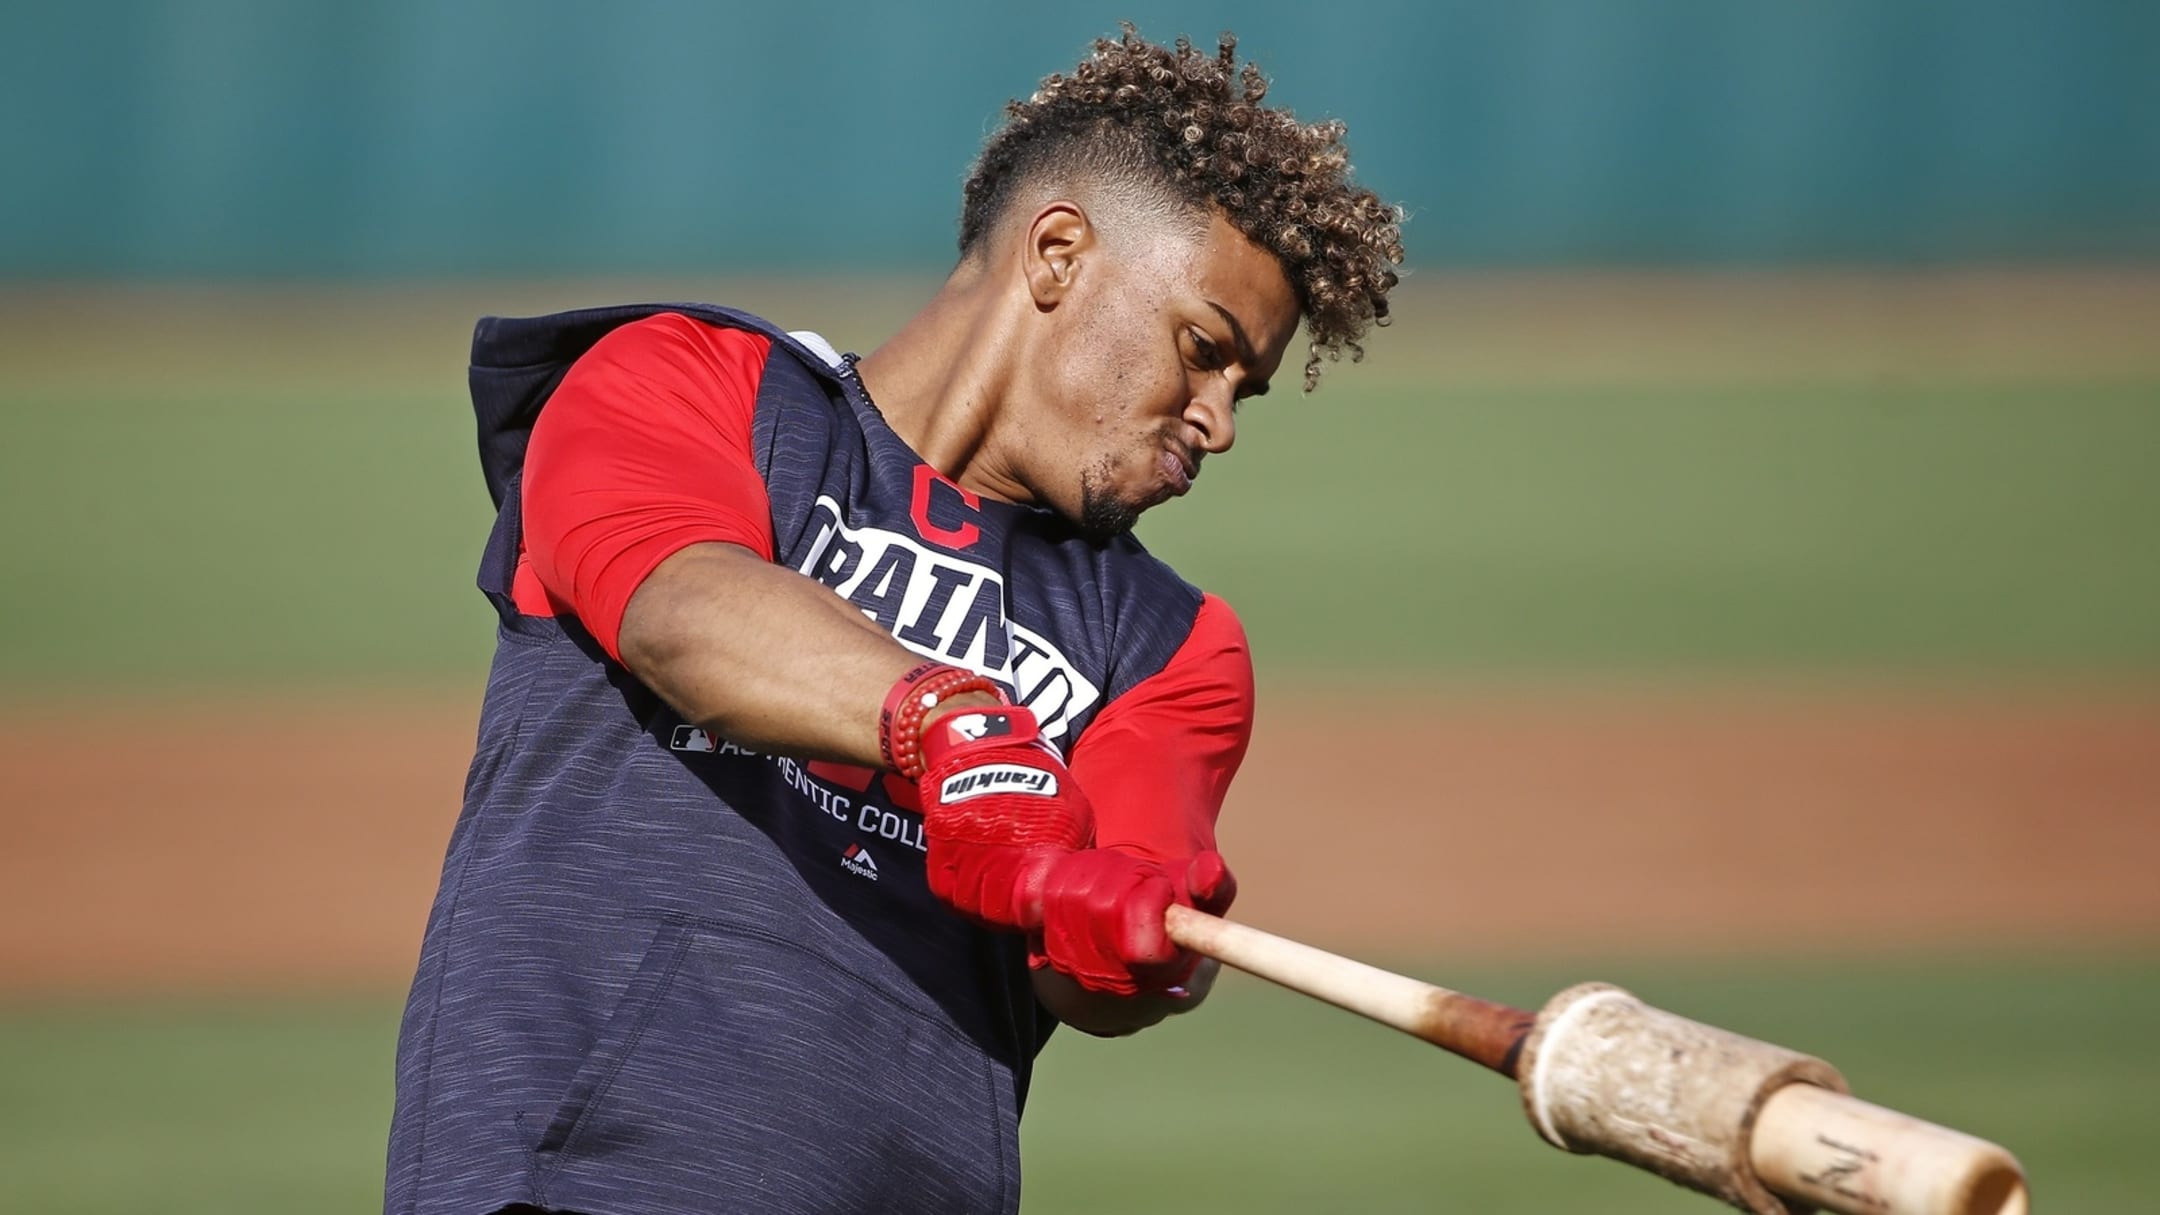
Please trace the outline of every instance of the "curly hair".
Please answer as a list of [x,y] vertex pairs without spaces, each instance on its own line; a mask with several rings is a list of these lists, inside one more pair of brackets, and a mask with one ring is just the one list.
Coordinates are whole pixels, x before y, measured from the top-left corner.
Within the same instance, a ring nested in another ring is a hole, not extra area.
[[1101,39],[1070,75],[1050,74],[1029,99],[1006,104],[1007,122],[988,138],[965,183],[959,242],[962,258],[971,255],[1024,186],[1049,174],[1078,171],[1168,195],[1185,209],[1215,208],[1243,235],[1276,256],[1295,292],[1312,341],[1304,373],[1307,392],[1317,385],[1323,359],[1362,358],[1359,340],[1371,325],[1388,323],[1388,292],[1398,282],[1403,212],[1352,181],[1342,121],[1299,122],[1288,110],[1263,104],[1269,84],[1252,62],[1237,64],[1235,36],[1225,32],[1214,57],[1198,52],[1185,37],[1166,47],[1143,40],[1131,23],[1122,23],[1122,39]]

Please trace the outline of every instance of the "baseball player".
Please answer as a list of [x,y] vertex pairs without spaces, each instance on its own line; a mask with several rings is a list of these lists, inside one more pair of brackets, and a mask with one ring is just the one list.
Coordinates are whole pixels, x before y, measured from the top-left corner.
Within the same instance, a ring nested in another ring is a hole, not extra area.
[[1265,82],[1224,37],[1217,55],[1144,42],[1131,28],[1009,110],[967,179],[957,269],[898,335],[861,360],[749,314],[705,305],[630,306],[479,324],[470,375],[487,483],[500,509],[478,579],[501,619],[473,762],[401,1032],[386,1215],[480,1215],[510,1208],[630,1215],[733,1211],[1012,1212],[1019,1203],[1017,1128],[1035,1055],[1059,1022],[1102,1036],[1130,1033],[1200,1003],[1212,974],[1164,937],[1168,905],[1226,910],[1236,885],[1214,846],[1214,820],[1249,737],[1253,676],[1236,616],[1147,554],[1129,531],[1142,511],[1189,491],[1205,457],[1231,448],[1238,402],[1267,391],[1302,319],[1311,335],[1304,384],[1385,314],[1400,257],[1399,212],[1350,181],[1340,123],[1304,124],[1264,102]]

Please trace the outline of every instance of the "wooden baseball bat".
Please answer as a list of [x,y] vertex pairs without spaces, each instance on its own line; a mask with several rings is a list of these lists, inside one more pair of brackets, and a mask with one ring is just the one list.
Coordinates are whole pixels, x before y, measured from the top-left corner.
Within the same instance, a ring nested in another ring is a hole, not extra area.
[[[1815,1206],[1847,1215],[2025,1215],[2029,1208],[2023,1172],[2010,1154],[1993,1144],[1807,1082],[1770,1085],[1750,1103],[1736,1130],[1745,1152],[1743,1189],[1757,1196],[1753,1202],[1729,1189],[1717,1192],[1636,1155],[1595,1145],[1576,1147],[1539,1128],[1555,1144],[1611,1155],[1726,1199],[1743,1210],[1796,1211]],[[1173,906],[1167,917],[1168,934],[1179,946],[1399,1030],[1512,1079],[1541,1017],[1528,1011],[1420,981],[1192,909]],[[1744,1039],[1645,1008],[1647,1014],[1755,1047]]]
[[1537,1019],[1534,1013],[1423,982],[1244,925],[1181,906],[1171,906],[1167,918],[1168,933],[1178,946],[1394,1028],[1513,1079],[1521,1048]]

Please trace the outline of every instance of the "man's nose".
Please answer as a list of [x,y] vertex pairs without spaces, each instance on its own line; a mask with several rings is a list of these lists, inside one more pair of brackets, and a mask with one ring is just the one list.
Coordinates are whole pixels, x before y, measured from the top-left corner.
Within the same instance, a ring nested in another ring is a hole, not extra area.
[[1218,380],[1212,383],[1208,390],[1194,396],[1186,412],[1186,421],[1202,433],[1201,449],[1210,454],[1225,452],[1233,446],[1235,434],[1234,390],[1225,382]]

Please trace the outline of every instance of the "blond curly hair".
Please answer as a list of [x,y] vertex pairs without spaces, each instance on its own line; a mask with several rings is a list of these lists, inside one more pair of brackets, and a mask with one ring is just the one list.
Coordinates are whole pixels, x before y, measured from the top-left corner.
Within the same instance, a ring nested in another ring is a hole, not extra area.
[[1288,110],[1263,104],[1269,84],[1254,63],[1237,63],[1235,36],[1225,32],[1213,57],[1199,52],[1183,37],[1168,47],[1146,41],[1126,22],[1120,39],[1101,39],[1071,74],[1050,74],[1030,98],[1007,103],[1005,124],[988,138],[965,183],[959,241],[962,258],[970,257],[1024,186],[1049,174],[1082,172],[1168,194],[1179,205],[1195,209],[1212,206],[1251,241],[1275,255],[1295,291],[1311,340],[1305,371],[1305,389],[1316,387],[1324,359],[1363,357],[1359,340],[1371,325],[1388,323],[1388,292],[1398,281],[1403,211],[1351,180],[1345,124],[1336,119],[1302,124]]

